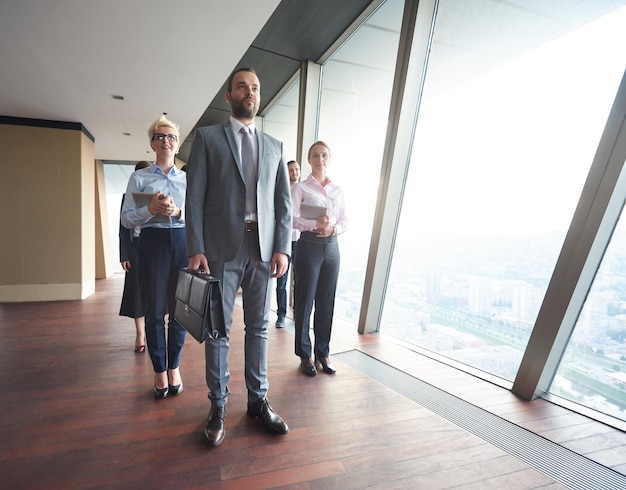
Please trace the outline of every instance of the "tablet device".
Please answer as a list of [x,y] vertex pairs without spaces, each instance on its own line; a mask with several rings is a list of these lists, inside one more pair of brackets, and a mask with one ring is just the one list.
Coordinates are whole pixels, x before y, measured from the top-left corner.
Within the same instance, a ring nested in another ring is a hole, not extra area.
[[319,206],[302,203],[300,207],[300,216],[305,219],[317,220],[327,214],[327,208],[324,206]]
[[[149,205],[154,194],[155,193],[132,192],[136,204],[136,208],[140,208]],[[152,222],[163,222],[168,223],[171,221],[169,216],[166,216],[161,214],[157,214],[149,220]],[[163,193],[162,196],[166,197]]]
[[149,205],[153,195],[153,193],[133,192],[133,197],[137,208],[143,207]]

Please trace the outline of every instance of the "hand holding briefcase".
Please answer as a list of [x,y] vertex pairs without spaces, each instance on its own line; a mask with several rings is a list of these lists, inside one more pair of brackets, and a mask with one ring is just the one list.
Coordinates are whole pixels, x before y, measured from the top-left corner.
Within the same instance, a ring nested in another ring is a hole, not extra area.
[[201,271],[193,271],[185,267],[179,271],[177,286],[175,294],[176,304],[174,315],[174,319],[181,325],[200,343],[208,339],[214,340],[226,336],[220,281],[214,277]]

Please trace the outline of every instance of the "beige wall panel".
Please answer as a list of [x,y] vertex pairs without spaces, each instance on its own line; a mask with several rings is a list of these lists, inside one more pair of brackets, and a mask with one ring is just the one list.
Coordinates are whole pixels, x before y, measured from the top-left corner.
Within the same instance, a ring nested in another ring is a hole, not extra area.
[[[13,143],[5,147],[0,158],[0,171],[8,178],[3,178],[1,205],[8,205],[16,219],[11,240],[3,239],[0,260],[0,301],[30,301],[64,299],[80,299],[94,291],[94,260],[95,254],[94,237],[93,143],[81,130],[13,125],[0,125],[1,132]],[[90,159],[89,165],[84,165],[85,159]],[[85,247],[91,243],[91,252]]]
[[[22,284],[58,283],[79,283],[81,279],[81,204],[80,183],[81,179],[80,156],[80,133],[75,131],[41,128],[30,128],[39,135],[36,139],[41,144],[31,145],[32,149],[23,153],[29,162],[47,161],[39,174],[39,178],[28,179],[22,184],[27,194],[33,198],[24,201],[24,218],[29,227],[25,231],[26,259]],[[31,261],[30,257],[39,257]]]
[[81,208],[81,239],[82,243],[81,254],[82,259],[81,270],[82,287],[81,292],[81,299],[87,297],[95,292],[96,250],[96,218],[95,211],[96,207],[95,178],[95,153],[94,142],[82,132],[80,133],[81,143]]
[[103,165],[101,161],[96,161],[95,164],[95,223],[95,245],[96,261],[95,259],[96,270],[95,274],[97,279],[107,278],[113,275],[114,268],[113,259],[111,251],[112,238],[108,224],[108,211],[106,199],[106,191],[104,171]]
[[3,176],[0,180],[0,207],[8,211],[7,215],[11,219],[6,223],[0,236],[0,284],[6,284],[9,278],[21,276],[24,257],[24,249],[22,228],[23,224],[23,212],[21,204],[23,197],[22,187],[16,185],[15,175],[19,173],[17,167],[3,157],[0,151],[0,172]]

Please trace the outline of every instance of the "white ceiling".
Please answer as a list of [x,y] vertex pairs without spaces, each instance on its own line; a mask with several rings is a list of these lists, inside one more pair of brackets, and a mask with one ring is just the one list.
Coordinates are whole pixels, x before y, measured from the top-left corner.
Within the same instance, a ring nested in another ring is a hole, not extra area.
[[[280,0],[244,0],[237,2],[218,0],[0,0],[0,115],[80,123],[95,137],[95,158],[103,160],[144,160],[152,156],[146,133],[149,124],[164,111],[173,122],[179,123],[183,139],[188,134],[278,5]],[[121,95],[125,100],[115,100],[112,95]]]

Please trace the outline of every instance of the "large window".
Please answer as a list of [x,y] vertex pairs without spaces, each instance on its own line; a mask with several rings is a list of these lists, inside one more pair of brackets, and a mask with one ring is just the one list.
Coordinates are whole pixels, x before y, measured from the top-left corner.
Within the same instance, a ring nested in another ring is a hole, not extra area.
[[[508,2],[469,0],[441,0],[439,6],[429,62],[381,326],[381,331],[510,381],[514,379],[605,124],[625,66],[626,24],[626,2]],[[592,294],[588,315],[618,307],[607,300],[607,294]],[[623,342],[614,332],[612,341]],[[597,320],[607,323],[607,314]]]
[[[335,316],[357,324],[359,316],[368,251],[379,183],[381,163],[385,139],[404,1],[400,0],[388,0],[341,46],[323,66],[321,103],[318,136],[330,145],[332,160],[328,172],[329,177],[344,190],[350,226],[347,232],[340,237],[341,263],[339,282],[336,298]],[[312,142],[304,142],[305,151]]]
[[263,117],[263,130],[269,134],[283,142],[284,157],[286,161],[297,160],[297,127],[298,121],[299,79],[288,88],[280,99]]

